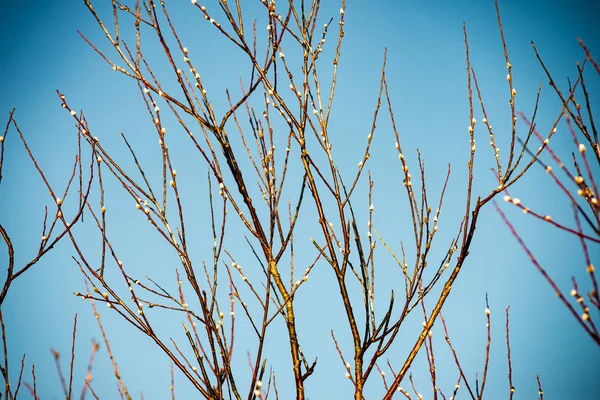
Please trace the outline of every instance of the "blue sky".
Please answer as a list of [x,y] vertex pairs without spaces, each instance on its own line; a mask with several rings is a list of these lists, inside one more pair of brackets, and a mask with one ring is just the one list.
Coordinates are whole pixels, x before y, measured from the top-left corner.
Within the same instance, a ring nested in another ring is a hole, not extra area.
[[[452,236],[463,212],[469,122],[462,22],[467,24],[472,65],[477,76],[502,149],[507,149],[509,112],[505,64],[492,1],[377,1],[348,2],[337,91],[330,130],[340,169],[351,176],[356,169],[372,121],[384,48],[387,52],[387,74],[400,135],[408,160],[415,169],[417,147],[426,161],[428,189],[437,197],[450,162],[452,173],[440,223],[440,241],[433,254],[443,254],[442,242]],[[5,5],[0,21],[1,82],[0,115],[4,122],[12,108],[29,144],[52,184],[61,192],[74,162],[76,139],[72,118],[61,107],[55,91],[64,92],[71,107],[83,110],[95,136],[127,166],[132,167],[118,133],[125,132],[153,179],[159,179],[156,137],[135,83],[110,68],[77,34],[78,29],[104,52],[110,48],[82,1],[48,2],[36,1]],[[537,394],[536,374],[540,375],[547,398],[584,398],[600,389],[598,348],[565,310],[489,204],[483,211],[470,255],[443,311],[454,343],[471,383],[481,373],[486,336],[485,297],[488,293],[492,315],[492,346],[486,399],[507,398],[504,309],[510,305],[513,372],[518,398],[534,398]],[[92,338],[101,338],[89,305],[71,294],[84,289],[83,278],[72,258],[76,252],[65,241],[13,285],[3,306],[13,375],[23,353],[36,365],[38,392],[44,400],[62,397],[50,347],[62,352],[63,369],[67,369],[73,316],[79,314],[75,385],[82,383]],[[539,131],[548,133],[561,107],[531,49],[532,39],[561,88],[567,90],[567,77],[576,78],[575,61],[584,59],[576,39],[581,36],[596,57],[600,54],[600,36],[595,22],[600,6],[592,1],[529,1],[503,0],[500,5],[518,95],[516,108],[530,116],[540,80],[544,84],[537,121]],[[328,332],[333,328],[348,358],[352,350],[332,273],[322,262],[298,296],[297,313],[306,358],[320,357],[316,373],[306,384],[310,399],[350,398],[352,389]],[[17,264],[28,261],[39,244],[44,207],[54,205],[12,130],[7,140],[0,199],[0,222],[13,238]],[[147,275],[173,287],[176,257],[146,225],[114,179],[107,179],[109,232],[124,262],[141,276]],[[239,79],[249,76],[242,56],[213,30],[187,0],[169,5],[186,46],[202,70],[218,111],[225,107],[225,87],[239,93]],[[367,166],[374,177],[374,226],[395,249],[412,234],[388,117],[381,117]],[[124,379],[135,398],[160,399],[169,396],[169,362],[149,340],[102,307],[101,314]],[[586,288],[585,265],[577,240],[502,204],[503,209],[543,264],[567,294],[572,274]],[[180,134],[171,140],[179,178],[186,188],[185,204],[196,227],[191,234],[197,244],[192,251],[198,265],[211,257],[206,194],[206,166]],[[572,216],[568,203],[539,167],[510,191],[539,212],[571,224]],[[284,368],[289,363],[284,326],[275,324],[267,341],[267,355],[283,391],[291,378]],[[495,184],[487,135],[480,128],[475,176],[475,194],[486,194]],[[440,323],[433,328],[441,388],[448,397],[458,375],[444,341]],[[103,343],[95,365],[94,386],[101,398],[116,398],[114,379]],[[378,248],[381,304],[399,275],[382,246]],[[310,222],[298,227],[296,243],[299,265],[315,256],[309,237],[320,238]],[[388,356],[397,369],[421,324],[420,315],[414,315],[404,337]],[[424,354],[419,355],[411,372],[424,398],[432,398]],[[90,218],[77,230],[91,259],[98,260],[98,240]],[[164,336],[183,340],[179,318],[156,313],[155,320]],[[250,269],[254,264],[234,224],[227,248]],[[567,161],[575,147],[562,121],[551,145]],[[252,351],[252,340],[238,332],[236,358],[241,376],[247,373],[246,351]],[[364,178],[354,201],[366,230],[367,184]],[[339,2],[327,1],[321,5],[320,17],[323,23],[339,17]],[[183,399],[196,395],[180,373],[176,378],[177,397]],[[258,1],[248,1],[247,16],[265,19]],[[383,385],[373,376],[367,398],[380,398]],[[591,96],[600,93],[599,77],[590,72],[588,82]],[[111,9],[97,0],[96,9],[111,22]],[[6,244],[0,244],[0,270],[6,270]],[[324,57],[333,55],[335,39],[328,36]],[[158,49],[148,44],[147,56],[160,61]],[[166,73],[164,60],[154,65],[156,73]],[[330,63],[320,66],[324,79],[330,75]],[[590,245],[592,261],[598,260],[598,246]],[[285,56],[292,60],[295,52],[290,47]],[[177,134],[175,121],[166,117]]]

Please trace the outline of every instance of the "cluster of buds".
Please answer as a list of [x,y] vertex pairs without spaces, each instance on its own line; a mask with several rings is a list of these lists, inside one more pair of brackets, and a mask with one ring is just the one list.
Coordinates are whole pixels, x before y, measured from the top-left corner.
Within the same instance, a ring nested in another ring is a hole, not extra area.
[[247,278],[243,273],[241,265],[238,264],[234,262],[232,262],[232,267],[233,267],[238,270],[239,273],[241,277],[242,281],[246,282],[247,280]]

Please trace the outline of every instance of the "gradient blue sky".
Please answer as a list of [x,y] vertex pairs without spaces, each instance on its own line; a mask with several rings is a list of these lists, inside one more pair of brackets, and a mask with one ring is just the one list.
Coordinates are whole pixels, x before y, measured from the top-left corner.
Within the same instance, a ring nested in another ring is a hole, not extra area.
[[[353,173],[372,120],[384,47],[388,49],[388,78],[405,153],[415,167],[417,146],[426,161],[429,188],[436,197],[450,161],[453,170],[439,228],[446,239],[453,233],[463,211],[469,123],[462,23],[467,22],[472,61],[485,97],[489,116],[497,132],[505,132],[509,115],[505,65],[492,1],[377,1],[348,2],[337,98],[332,119],[334,146],[341,169]],[[105,51],[109,47],[82,1],[37,1],[5,3],[0,19],[1,121],[5,121],[12,107],[31,148],[53,184],[61,192],[74,160],[76,140],[71,118],[62,108],[54,90],[61,90],[75,109],[83,109],[94,133],[106,147],[127,161],[118,133],[125,132],[147,164],[156,159],[156,137],[145,138],[152,127],[134,83],[107,66],[76,33],[78,29]],[[599,390],[600,350],[574,322],[489,205],[482,213],[471,254],[444,309],[451,336],[471,383],[482,368],[485,342],[485,293],[489,294],[492,317],[492,349],[486,399],[507,398],[508,387],[504,335],[504,309],[510,305],[513,371],[518,398],[536,398],[535,374],[540,375],[548,399],[585,398]],[[54,347],[64,355],[63,368],[67,369],[73,314],[79,313],[76,378],[82,382],[92,338],[101,339],[89,305],[71,294],[84,289],[82,276],[71,258],[75,251],[65,241],[13,285],[3,306],[13,375],[23,353],[36,364],[38,391],[44,400],[63,397],[49,348]],[[575,38],[581,37],[596,56],[600,53],[600,36],[596,23],[600,5],[592,1],[532,1],[502,0],[500,4],[517,90],[517,108],[530,115],[540,79],[544,84],[537,128],[547,133],[560,109],[529,44],[532,39],[563,90],[576,73],[574,62],[584,58]],[[297,310],[306,357],[320,356],[316,374],[306,384],[310,399],[350,398],[352,390],[328,333],[334,327],[348,358],[352,352],[331,273],[323,263],[315,272],[298,298]],[[13,131],[7,141],[0,200],[0,223],[7,229],[15,246],[17,265],[29,259],[38,245],[45,204],[52,208],[47,192]],[[135,398],[160,399],[169,396],[169,363],[149,340],[102,308],[102,315],[125,382]],[[113,194],[108,204],[113,240],[123,258],[135,271],[172,284],[171,264],[177,261],[140,220],[130,200],[110,181],[107,189]],[[247,69],[240,69],[240,55],[215,34],[187,0],[170,5],[173,19],[179,23],[184,42],[210,80],[208,91],[225,102],[224,88],[236,90]],[[380,121],[368,167],[375,178],[375,227],[396,250],[401,240],[410,241],[411,230],[398,176],[400,168],[392,150],[394,143],[388,117]],[[578,241],[501,204],[542,263],[568,293],[570,275],[579,276],[582,287],[588,287]],[[530,206],[557,219],[572,222],[571,209],[544,173],[536,169],[511,191]],[[206,222],[206,168],[197,156],[176,139],[178,177],[188,184],[191,216]],[[443,339],[441,325],[433,327],[441,388],[448,396],[458,376]],[[484,194],[495,186],[486,134],[480,129],[480,154],[476,166],[475,193]],[[101,398],[116,398],[115,382],[102,344],[92,382]],[[288,355],[283,326],[276,325],[267,344],[269,360],[276,371],[285,368]],[[431,398],[426,361],[422,354],[413,365],[413,376],[425,398]],[[397,272],[379,247],[382,303]],[[562,122],[553,147],[567,160],[574,147]],[[210,258],[211,245],[200,222],[197,235],[196,263]],[[398,368],[416,330],[408,330],[399,347],[388,355]],[[308,225],[298,228],[296,247],[314,250],[308,238],[317,235]],[[92,255],[98,244],[88,220],[78,231]],[[338,17],[339,1],[325,1],[321,6],[322,23]],[[159,323],[166,337],[181,338],[180,323],[167,318]],[[175,376],[178,399],[196,398],[192,389],[180,374]],[[239,237],[231,237],[228,248],[242,259],[249,253]],[[242,371],[247,367],[245,341],[238,333],[237,359]],[[282,399],[291,398],[284,386],[291,381],[287,371],[277,374]],[[363,218],[368,206],[364,183],[355,201]],[[381,397],[382,387],[373,376],[367,399]],[[588,83],[592,95],[600,93],[599,77],[589,73]],[[0,271],[6,269],[6,244],[0,244]],[[110,7],[96,0],[96,8],[111,21]],[[247,0],[249,17],[260,11],[259,2]],[[332,53],[334,39],[329,37],[324,55]],[[411,323],[418,330],[421,320],[416,314]],[[593,260],[599,260],[597,246],[591,248]],[[320,67],[326,77],[329,63]],[[500,148],[507,149],[505,134]]]

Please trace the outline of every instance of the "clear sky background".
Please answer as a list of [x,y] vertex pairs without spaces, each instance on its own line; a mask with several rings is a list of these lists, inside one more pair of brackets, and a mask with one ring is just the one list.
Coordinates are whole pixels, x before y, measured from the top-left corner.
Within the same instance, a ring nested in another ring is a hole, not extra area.
[[[387,74],[402,142],[409,162],[415,169],[417,146],[425,160],[431,196],[437,197],[450,162],[453,170],[440,224],[440,238],[434,254],[443,254],[443,244],[455,231],[464,210],[469,121],[462,22],[468,25],[471,57],[501,149],[507,151],[509,111],[506,69],[492,0],[434,1],[348,1],[338,88],[330,130],[339,167],[349,175],[356,171],[372,121],[384,48],[388,49]],[[104,36],[82,1],[5,2],[0,18],[0,118],[5,121],[12,107],[32,150],[53,185],[61,192],[74,162],[76,138],[72,117],[62,109],[55,90],[63,92],[73,109],[84,111],[93,135],[129,166],[119,132],[125,132],[155,180],[159,177],[156,136],[134,82],[113,70],[76,34],[78,29],[103,50],[109,50]],[[510,305],[513,372],[518,399],[537,398],[536,374],[540,375],[548,399],[587,398],[600,390],[600,351],[563,307],[489,204],[483,211],[470,255],[444,309],[452,339],[471,384],[482,371],[486,338],[485,295],[489,296],[492,319],[492,346],[486,399],[508,398],[504,311]],[[63,398],[50,347],[61,352],[63,370],[68,368],[73,315],[79,313],[75,388],[81,388],[92,338],[102,340],[90,307],[71,293],[85,290],[83,278],[72,258],[74,249],[66,240],[13,285],[3,306],[12,373],[16,375],[22,354],[27,353],[27,373],[35,362],[38,392],[43,399]],[[500,5],[517,91],[517,109],[530,116],[540,80],[543,86],[537,129],[547,134],[561,108],[529,44],[533,40],[561,89],[568,88],[567,77],[576,78],[575,61],[584,59],[576,38],[581,36],[597,59],[600,55],[600,34],[597,23],[600,7],[595,1],[503,0]],[[350,398],[353,392],[328,331],[334,329],[347,358],[351,358],[351,347],[333,276],[322,262],[299,294],[296,309],[303,349],[309,360],[319,356],[318,368],[306,385],[310,399]],[[31,258],[38,247],[45,205],[53,210],[51,199],[13,131],[7,140],[0,198],[0,222],[12,237],[18,266]],[[178,259],[153,233],[114,179],[107,179],[109,232],[122,260],[141,276],[149,276],[174,289],[173,267]],[[171,14],[196,65],[200,66],[217,109],[225,108],[225,87],[237,94],[240,77],[247,79],[248,69],[237,49],[223,41],[188,1],[170,1]],[[378,126],[368,166],[374,176],[374,226],[398,252],[400,240],[409,243],[412,235],[389,118],[384,116]],[[147,338],[101,307],[102,316],[123,377],[135,398],[162,399],[169,397],[169,361]],[[571,276],[578,277],[583,290],[589,288],[579,242],[503,203],[502,207],[546,269],[568,294]],[[212,243],[207,223],[206,167],[170,119],[174,131],[172,147],[178,175],[186,186],[185,201],[197,246],[192,251],[197,264],[210,259]],[[530,207],[573,226],[570,205],[539,167],[510,191]],[[282,322],[275,325],[267,342],[267,357],[276,372],[282,400],[291,398],[287,339]],[[439,323],[433,329],[439,385],[448,398],[458,376]],[[475,191],[480,196],[496,186],[490,169],[494,164],[487,134],[479,124]],[[114,379],[103,343],[95,365],[93,386],[102,399],[117,398]],[[378,249],[381,305],[392,287],[403,286],[397,270],[381,245]],[[296,235],[298,271],[313,258],[314,250],[309,237],[320,238],[313,224],[300,225]],[[420,313],[388,357],[398,369],[420,326]],[[248,269],[257,268],[234,224],[226,246]],[[153,317],[167,341],[172,336],[185,345],[179,320],[156,312]],[[432,398],[426,361],[421,353],[411,372],[424,398]],[[98,260],[96,231],[89,218],[77,231],[91,259]],[[575,148],[563,121],[551,145],[567,162]],[[252,339],[236,333],[236,364],[241,376],[248,373],[246,351],[253,351]],[[354,200],[365,230],[368,205],[365,179]],[[198,398],[181,373],[176,375],[176,394],[179,399]],[[339,2],[326,0],[321,5],[321,22],[339,18]],[[247,20],[265,17],[259,1],[246,0]],[[600,77],[590,72],[587,80],[593,102],[600,93]],[[380,398],[384,390],[378,378],[372,376],[367,398]],[[112,22],[111,9],[106,2],[94,2],[101,15]],[[7,268],[6,244],[0,244],[0,270]],[[335,39],[330,35],[324,49],[325,56],[333,54]],[[158,50],[147,44],[148,56],[158,60]],[[590,245],[592,260],[598,264],[598,246]],[[167,74],[163,61],[154,67],[157,74]],[[325,61],[320,68],[326,78],[331,64]],[[527,128],[519,121],[520,133]]]

